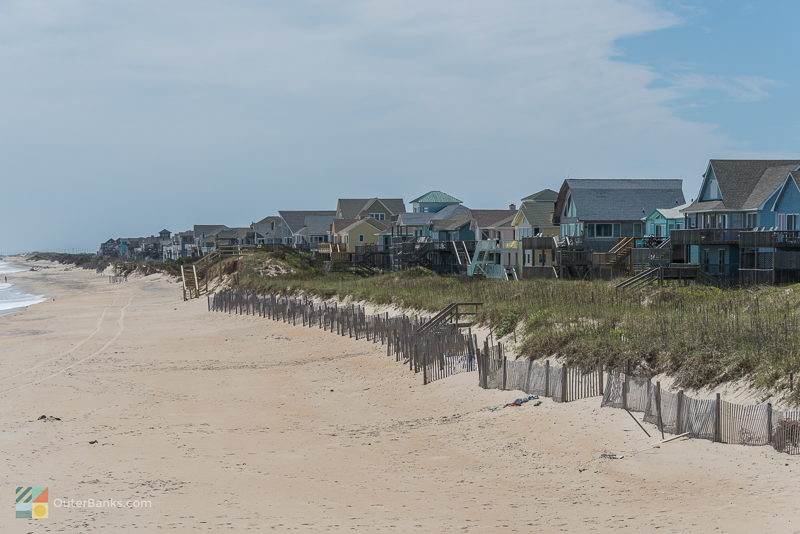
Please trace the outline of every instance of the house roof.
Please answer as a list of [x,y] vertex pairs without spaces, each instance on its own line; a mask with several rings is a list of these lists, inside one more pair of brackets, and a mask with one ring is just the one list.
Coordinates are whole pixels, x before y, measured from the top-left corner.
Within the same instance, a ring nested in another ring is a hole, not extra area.
[[432,229],[435,231],[453,231],[457,230],[463,226],[470,223],[471,217],[467,211],[455,214],[452,218],[440,219],[436,219],[432,221]]
[[341,210],[341,218],[356,218],[369,207],[370,204],[376,200],[378,200],[394,215],[405,212],[405,206],[404,202],[401,198],[385,199],[375,197],[366,199],[338,199],[337,208]]
[[523,202],[528,201],[536,201],[555,202],[558,196],[558,192],[550,189],[543,189],[543,190],[528,196],[522,199]]
[[204,234],[207,237],[215,234],[220,231],[229,228],[225,225],[193,225],[193,233],[195,237],[199,237]]
[[334,219],[331,224],[332,233],[339,233],[352,224],[358,220],[356,219]]
[[523,202],[519,210],[519,214],[523,215],[528,222],[533,227],[543,227],[554,226],[553,220],[553,216],[555,204],[554,201],[547,202],[541,201],[532,201],[528,200]]
[[[763,203],[781,184],[789,174],[800,166],[800,160],[721,160],[711,159],[709,163],[709,169],[713,169],[723,200],[695,201],[684,210],[688,211],[758,209]],[[705,186],[705,181],[701,187]]]
[[334,216],[330,215],[310,215],[305,217],[305,227],[302,231],[308,235],[326,235],[330,230],[332,221],[334,220]]
[[431,191],[409,202],[413,203],[461,203],[462,201],[448,194],[441,191]]
[[372,226],[379,231],[383,231],[387,229],[387,225],[384,224],[374,219],[370,218],[362,218],[354,221],[349,225],[339,230],[339,233],[345,233],[349,232],[358,227],[364,224],[368,224]]
[[165,232],[170,233],[171,233],[170,231],[166,229],[162,229],[159,233],[160,234]]
[[260,224],[272,221],[275,221],[280,220],[280,216],[276,216],[272,215],[274,216],[268,216],[256,222],[255,224]]
[[237,227],[233,228],[229,228],[221,230],[214,235],[219,239],[246,238],[248,234],[252,232],[252,229],[248,227]]
[[681,179],[566,179],[562,185],[554,210],[554,222],[559,223],[568,194],[572,198],[576,206],[577,218],[584,221],[638,221],[658,208],[682,205],[685,201]]
[[477,223],[479,227],[483,229],[488,228],[504,226],[510,226],[513,219],[517,212],[516,210],[502,209],[504,210],[471,210],[472,217]]
[[398,226],[421,226],[430,223],[436,214],[432,212],[422,212],[420,213],[410,212],[399,214],[397,222]]
[[680,219],[684,218],[683,210],[688,207],[692,203],[687,203],[680,205],[673,208],[659,208],[654,211],[659,213],[666,219]]
[[452,218],[460,214],[465,213],[469,213],[471,210],[467,207],[461,204],[451,204],[444,207],[440,210],[432,214],[433,215],[432,220],[441,219],[445,219]]
[[306,216],[328,216],[332,218],[335,217],[336,212],[328,210],[306,210],[304,211],[279,211],[279,215],[287,225],[292,233],[297,233],[306,227]]

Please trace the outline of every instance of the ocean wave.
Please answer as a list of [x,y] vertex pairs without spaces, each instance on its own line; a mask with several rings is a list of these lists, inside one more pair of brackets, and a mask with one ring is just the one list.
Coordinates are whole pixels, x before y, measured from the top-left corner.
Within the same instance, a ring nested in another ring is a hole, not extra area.
[[33,295],[25,292],[16,286],[8,283],[0,283],[0,314],[7,312],[24,308],[28,306],[43,302],[48,299],[41,295]]
[[0,260],[0,274],[8,274],[12,273],[23,272],[27,270],[27,269],[17,266],[8,263]]

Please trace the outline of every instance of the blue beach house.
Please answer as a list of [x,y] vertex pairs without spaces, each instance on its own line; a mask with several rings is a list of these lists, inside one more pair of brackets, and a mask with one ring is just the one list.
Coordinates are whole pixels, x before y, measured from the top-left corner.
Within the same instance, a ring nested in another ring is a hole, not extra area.
[[[743,252],[740,247],[740,233],[800,230],[800,192],[796,181],[800,160],[713,160],[709,161],[697,199],[684,209],[686,228],[672,233],[672,246],[683,246],[687,263],[699,264],[706,273],[737,281]],[[754,247],[750,244],[748,253],[758,253],[760,247]]]

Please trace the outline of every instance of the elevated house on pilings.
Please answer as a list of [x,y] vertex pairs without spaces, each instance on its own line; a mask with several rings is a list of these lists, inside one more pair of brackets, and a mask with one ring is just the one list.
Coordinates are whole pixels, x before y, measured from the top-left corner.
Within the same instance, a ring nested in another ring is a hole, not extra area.
[[472,221],[471,227],[476,237],[475,249],[466,273],[470,276],[480,275],[485,277],[508,280],[519,280],[518,267],[520,252],[519,242],[515,238],[515,229],[513,222],[517,214],[516,206],[512,203],[507,210],[471,210]]
[[440,273],[464,274],[474,248],[474,231],[470,228],[472,221],[471,210],[461,204],[461,200],[440,191],[431,191],[411,201],[413,212],[400,214],[390,229],[383,233],[384,243],[390,248],[392,270],[403,270],[416,266],[428,268]]
[[514,239],[520,243],[521,252],[518,256],[517,271],[522,278],[558,278],[555,253],[558,247],[558,238],[560,234],[560,226],[552,222],[558,193],[550,189],[545,189],[523,198],[519,209],[512,223],[515,231]]
[[555,207],[554,220],[561,227],[561,239],[557,262],[560,278],[586,278],[596,276],[607,278],[631,272],[630,256],[637,239],[644,236],[644,225],[642,218],[659,208],[677,207],[685,202],[681,180],[673,179],[568,179],[563,182]]
[[797,243],[800,231],[800,193],[798,187],[800,160],[709,160],[697,200],[683,210],[686,220],[685,229],[674,231],[671,237],[673,247],[681,248],[687,262],[717,279],[719,285],[741,285],[787,283],[800,281],[800,247]]

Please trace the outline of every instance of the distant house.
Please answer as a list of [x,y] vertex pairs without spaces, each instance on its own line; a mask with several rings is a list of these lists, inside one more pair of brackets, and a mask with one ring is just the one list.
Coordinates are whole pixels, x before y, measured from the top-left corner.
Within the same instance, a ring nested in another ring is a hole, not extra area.
[[[394,226],[396,235],[416,238],[424,237],[435,241],[474,240],[474,236],[469,229],[469,209],[459,203],[451,203],[440,207],[436,211],[400,213]],[[457,228],[452,227],[455,221],[462,221],[466,226],[467,233],[461,231],[461,227]]]
[[330,241],[330,226],[336,214],[334,211],[322,210],[309,210],[305,211],[279,211],[279,214],[288,231],[288,235],[283,244],[298,246],[307,246],[313,243],[322,243]]
[[685,216],[681,210],[689,206],[689,202],[672,208],[660,208],[655,210],[643,218],[645,236],[651,237],[662,238],[669,237],[673,230],[684,228],[685,220]]
[[550,189],[544,189],[523,199],[519,209],[512,223],[515,231],[514,239],[518,240],[539,235],[546,236],[559,236],[561,227],[553,222],[553,216],[558,193]]
[[216,236],[220,231],[230,229],[224,225],[193,225],[193,235],[196,254],[201,256],[213,252],[216,248]]
[[607,252],[623,237],[642,237],[644,233],[644,224],[642,218],[659,208],[675,207],[685,203],[681,179],[566,179],[562,185],[554,209],[554,223],[560,225],[561,237],[579,238],[586,250],[597,252]]
[[475,241],[495,241],[492,252],[485,251],[484,255],[498,265],[516,268],[519,262],[519,249],[518,244],[514,239],[514,231],[513,221],[517,213],[516,206],[512,204],[506,210],[496,210],[474,209],[470,211],[472,219],[471,228],[475,236]]
[[550,189],[544,189],[522,199],[521,205],[512,223],[521,252],[518,256],[517,270],[525,278],[545,277],[550,278],[554,277],[556,272],[554,268],[557,243],[553,238],[560,236],[560,226],[553,222],[555,209],[558,193]]
[[226,228],[216,233],[215,238],[217,247],[228,246],[235,246],[255,244],[254,235],[254,231],[248,227],[236,227],[234,228]]
[[291,241],[292,235],[291,231],[280,216],[268,216],[250,225],[254,233],[254,239],[256,244],[266,244],[271,245],[282,244],[286,244]]
[[[683,247],[687,263],[699,264],[704,272],[738,282],[740,265],[743,261],[752,272],[746,275],[760,281],[758,270],[785,272],[770,273],[764,283],[792,279],[792,272],[800,270],[800,264],[794,266],[791,253],[781,255],[788,263],[782,264],[782,268],[775,269],[775,247],[771,246],[787,235],[774,233],[800,231],[800,195],[796,182],[800,160],[712,160],[708,163],[697,199],[684,209],[686,228],[671,235],[673,246]],[[756,235],[756,241],[750,242],[748,237],[739,234],[759,231],[774,232],[763,241]],[[746,243],[740,243],[740,237],[745,239]]]
[[120,253],[119,246],[119,239],[110,239],[100,244],[99,255],[106,257],[118,257]]
[[446,193],[439,191],[429,191],[429,192],[411,201],[412,209],[413,213],[435,213],[448,206],[461,204],[462,201]]
[[387,223],[375,220],[369,217],[360,219],[338,219],[334,221],[335,234],[334,238],[336,243],[343,244],[346,246],[346,252],[351,253],[357,252],[359,247],[379,245],[382,244],[381,232],[385,231],[388,227]]
[[384,221],[388,222],[396,220],[398,215],[405,212],[405,205],[403,200],[399,198],[389,199],[372,198],[370,199],[338,199],[335,215],[335,219],[358,219],[368,217],[380,222]]

